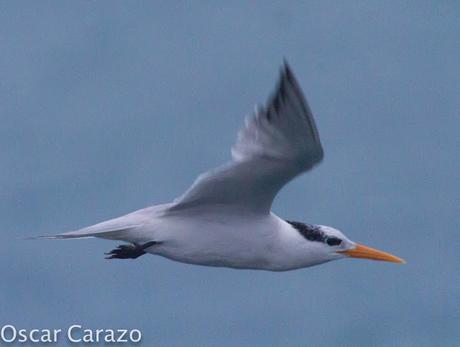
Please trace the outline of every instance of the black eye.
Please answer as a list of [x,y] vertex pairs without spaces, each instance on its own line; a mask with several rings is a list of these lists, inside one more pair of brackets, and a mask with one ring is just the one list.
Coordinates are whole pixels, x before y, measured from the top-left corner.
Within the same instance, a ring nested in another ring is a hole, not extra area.
[[336,246],[341,244],[342,242],[342,240],[338,238],[334,237],[329,237],[328,239],[327,237],[326,243],[330,246]]

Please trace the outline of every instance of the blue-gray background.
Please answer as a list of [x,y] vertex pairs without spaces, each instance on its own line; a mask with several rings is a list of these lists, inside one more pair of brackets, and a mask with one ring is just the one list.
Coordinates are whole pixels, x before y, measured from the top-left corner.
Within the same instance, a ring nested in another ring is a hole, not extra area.
[[[460,79],[460,6],[456,1],[352,2],[174,2],[83,1],[0,2],[0,217],[1,243],[0,322],[27,328],[64,328],[76,322],[91,328],[140,328],[147,346],[333,346],[454,346],[460,339],[459,181]],[[136,261],[105,261],[102,254],[117,244],[98,240],[68,241],[22,241],[23,236],[69,231],[149,205],[169,201],[185,190],[197,174],[226,160],[237,130],[256,102],[264,101],[273,88],[283,56],[289,60],[314,110],[326,154],[324,163],[313,172],[294,181],[278,196],[273,210],[287,218],[337,226],[353,239],[407,258],[407,266],[365,261],[347,260],[287,273],[276,273],[197,267],[146,255]]]

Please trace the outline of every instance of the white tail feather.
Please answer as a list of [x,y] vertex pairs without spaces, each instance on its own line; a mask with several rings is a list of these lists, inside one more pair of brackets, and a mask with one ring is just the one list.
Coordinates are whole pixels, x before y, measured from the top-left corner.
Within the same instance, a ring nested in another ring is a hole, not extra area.
[[96,225],[90,227],[78,230],[60,234],[39,236],[27,238],[31,240],[42,239],[58,240],[67,239],[79,239],[94,238],[94,237],[106,239],[117,240],[123,240],[127,232],[133,230],[140,225],[132,225],[113,227],[108,227],[102,228],[102,226],[98,227]]

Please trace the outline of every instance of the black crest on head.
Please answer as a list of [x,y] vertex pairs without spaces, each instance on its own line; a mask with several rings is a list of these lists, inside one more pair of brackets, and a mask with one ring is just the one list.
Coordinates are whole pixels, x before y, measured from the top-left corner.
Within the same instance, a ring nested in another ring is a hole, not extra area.
[[310,241],[315,241],[324,242],[325,235],[324,234],[320,229],[318,226],[299,222],[286,220],[286,222],[287,222],[293,226],[303,237]]
[[322,231],[319,226],[300,222],[286,220],[286,222],[293,226],[304,238],[310,241],[314,241],[326,243],[330,246],[336,246],[341,244],[342,240],[336,237],[331,237]]

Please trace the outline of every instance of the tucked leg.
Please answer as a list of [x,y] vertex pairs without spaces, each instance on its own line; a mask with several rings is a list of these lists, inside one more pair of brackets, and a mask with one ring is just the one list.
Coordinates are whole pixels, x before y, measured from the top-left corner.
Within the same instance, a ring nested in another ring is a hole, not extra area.
[[151,241],[144,244],[134,244],[119,245],[116,249],[104,254],[107,255],[106,259],[135,259],[145,254],[146,254],[145,249],[159,243],[155,241]]

